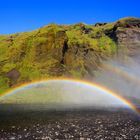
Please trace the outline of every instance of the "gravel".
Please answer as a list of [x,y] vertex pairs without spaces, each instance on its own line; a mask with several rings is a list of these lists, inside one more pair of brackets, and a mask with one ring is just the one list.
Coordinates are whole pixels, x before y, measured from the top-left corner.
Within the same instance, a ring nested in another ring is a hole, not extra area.
[[0,114],[0,140],[64,140],[62,139],[71,140],[140,140],[140,118],[129,112],[125,111],[101,111],[94,110],[86,111],[80,110],[82,111],[58,111],[46,112],[44,111],[38,112],[32,111],[34,112],[16,112],[12,113],[2,112]]

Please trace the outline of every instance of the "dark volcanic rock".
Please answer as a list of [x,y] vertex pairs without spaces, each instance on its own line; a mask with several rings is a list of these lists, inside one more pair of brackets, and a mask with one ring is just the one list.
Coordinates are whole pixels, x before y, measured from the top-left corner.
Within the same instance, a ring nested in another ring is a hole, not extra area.
[[6,76],[11,80],[15,81],[19,78],[20,74],[20,72],[18,70],[14,69],[13,69],[7,73]]
[[10,87],[13,86],[13,83],[14,85],[20,76],[20,72],[18,70],[14,69],[13,69],[7,73],[6,76],[7,77],[9,78],[9,83],[8,83]]
[[95,26],[102,26],[108,24],[106,23],[96,23]]

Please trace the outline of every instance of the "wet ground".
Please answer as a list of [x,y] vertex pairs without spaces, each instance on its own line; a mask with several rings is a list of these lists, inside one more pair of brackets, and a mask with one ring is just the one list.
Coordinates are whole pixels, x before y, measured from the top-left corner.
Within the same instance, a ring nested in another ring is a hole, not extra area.
[[71,140],[140,140],[140,119],[136,116],[128,111],[113,111],[93,110],[78,110],[74,111],[25,111],[21,112],[21,111],[10,112],[1,111],[0,114],[0,140],[55,140],[64,140],[62,139]]

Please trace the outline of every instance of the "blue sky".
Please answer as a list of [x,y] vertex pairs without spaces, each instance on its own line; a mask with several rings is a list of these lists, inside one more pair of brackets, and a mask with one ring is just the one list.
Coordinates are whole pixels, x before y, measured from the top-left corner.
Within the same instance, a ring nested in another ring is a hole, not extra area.
[[119,19],[120,18],[129,16],[140,17],[140,0],[0,0],[0,34],[7,34],[11,33],[29,31],[33,30],[50,23],[67,24],[71,24],[79,22],[85,22],[83,23],[93,24],[97,22],[111,22]]

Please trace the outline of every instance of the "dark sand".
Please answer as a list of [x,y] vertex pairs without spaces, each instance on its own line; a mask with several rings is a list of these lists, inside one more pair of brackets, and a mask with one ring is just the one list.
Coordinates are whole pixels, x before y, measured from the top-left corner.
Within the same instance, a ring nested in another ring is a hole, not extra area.
[[22,110],[12,111],[0,110],[0,140],[49,140],[53,139],[61,140],[65,139],[70,140],[68,139],[81,140],[136,140],[140,140],[140,120],[138,116],[136,116],[131,112],[127,110],[121,110],[115,111],[111,110],[109,111],[101,110],[93,109],[95,110],[90,109],[86,110],[84,109],[80,110],[76,110],[58,111],[32,111]]

